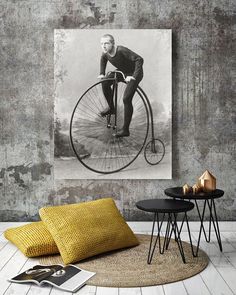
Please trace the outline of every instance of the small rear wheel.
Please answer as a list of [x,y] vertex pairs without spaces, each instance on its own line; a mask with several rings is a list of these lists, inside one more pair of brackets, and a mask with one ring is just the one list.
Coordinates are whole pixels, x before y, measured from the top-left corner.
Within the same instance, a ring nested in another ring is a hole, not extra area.
[[159,139],[153,139],[147,143],[145,147],[144,153],[145,161],[151,165],[155,165],[161,162],[165,154],[165,146],[163,142]]

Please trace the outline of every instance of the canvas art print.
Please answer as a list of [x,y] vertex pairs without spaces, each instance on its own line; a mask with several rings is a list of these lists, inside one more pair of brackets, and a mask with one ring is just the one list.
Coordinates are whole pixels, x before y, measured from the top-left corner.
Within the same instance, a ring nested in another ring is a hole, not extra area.
[[54,58],[55,106],[54,153],[55,179],[170,179],[172,175],[171,124],[171,112],[172,104],[171,91],[172,87],[171,80],[171,30],[75,30],[55,30],[54,41]]

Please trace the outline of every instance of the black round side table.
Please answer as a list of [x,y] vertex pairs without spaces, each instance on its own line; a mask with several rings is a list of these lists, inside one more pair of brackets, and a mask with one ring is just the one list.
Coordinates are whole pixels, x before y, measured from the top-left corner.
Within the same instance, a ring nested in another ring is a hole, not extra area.
[[[223,196],[224,195],[224,191],[219,189],[209,192],[201,192],[193,194],[193,192],[192,192],[185,194],[183,192],[183,188],[181,187],[172,187],[174,188],[169,188],[164,191],[166,195],[173,198],[173,199],[194,201],[195,204],[197,209],[198,214],[200,221],[200,228],[199,232],[196,252],[194,256],[197,256],[202,232],[203,231],[205,238],[206,242],[210,242],[211,232],[211,225],[213,224],[217,239],[220,250],[222,253],[222,244],[221,240],[219,227],[217,214],[216,209],[215,202],[214,200]],[[204,226],[204,222],[206,206],[208,207],[210,216],[208,232],[208,238],[207,235],[206,230]],[[204,201],[203,208],[202,212],[200,212],[198,201]],[[180,230],[181,228],[182,230],[182,224],[181,226]]]
[[[186,201],[173,200],[167,199],[149,199],[147,200],[143,200],[136,203],[137,208],[144,211],[154,213],[153,223],[148,256],[147,263],[150,264],[152,260],[155,248],[158,240],[160,254],[163,254],[165,249],[167,250],[169,245],[172,234],[174,233],[175,241],[177,242],[178,246],[183,262],[186,263],[181,239],[180,235],[180,231],[177,224],[177,213],[184,213],[184,217],[182,222],[186,221],[188,230],[189,228],[188,220],[187,216],[187,212],[194,208],[194,204],[190,202]],[[163,247],[161,247],[161,242],[160,237],[161,229],[165,216],[167,214],[167,223],[164,240]],[[155,224],[157,224],[157,235],[154,244],[153,249],[152,247],[154,232]],[[194,253],[191,239],[191,235],[189,235],[192,249],[192,253]],[[163,214],[162,220],[160,222],[159,214]]]

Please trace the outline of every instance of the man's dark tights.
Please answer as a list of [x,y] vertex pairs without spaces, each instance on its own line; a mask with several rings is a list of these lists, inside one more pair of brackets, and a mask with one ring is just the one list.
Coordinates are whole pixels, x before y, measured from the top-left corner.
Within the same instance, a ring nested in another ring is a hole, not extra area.
[[[128,132],[133,113],[133,110],[132,99],[137,88],[139,83],[139,81],[135,80],[131,80],[127,85],[123,95],[124,111],[124,121],[123,130]],[[108,104],[111,111],[114,111],[114,106],[112,89],[111,87],[113,83],[113,79],[109,81],[104,81],[102,84],[103,92]],[[122,79],[118,77],[118,81],[122,81]]]

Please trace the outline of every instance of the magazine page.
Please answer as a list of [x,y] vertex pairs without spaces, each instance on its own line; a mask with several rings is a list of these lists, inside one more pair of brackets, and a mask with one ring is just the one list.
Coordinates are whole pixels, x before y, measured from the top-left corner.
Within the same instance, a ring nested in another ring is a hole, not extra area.
[[18,283],[31,282],[35,282],[36,284],[40,284],[40,282],[41,282],[63,268],[63,266],[61,265],[53,265],[47,266],[37,265],[16,276],[9,280],[9,281]]
[[45,283],[48,283],[62,290],[73,292],[77,291],[79,289],[85,284],[88,279],[95,275],[95,274],[96,273],[83,270],[75,266],[71,265],[68,265],[63,268],[60,269],[53,274],[51,276],[44,280]]

